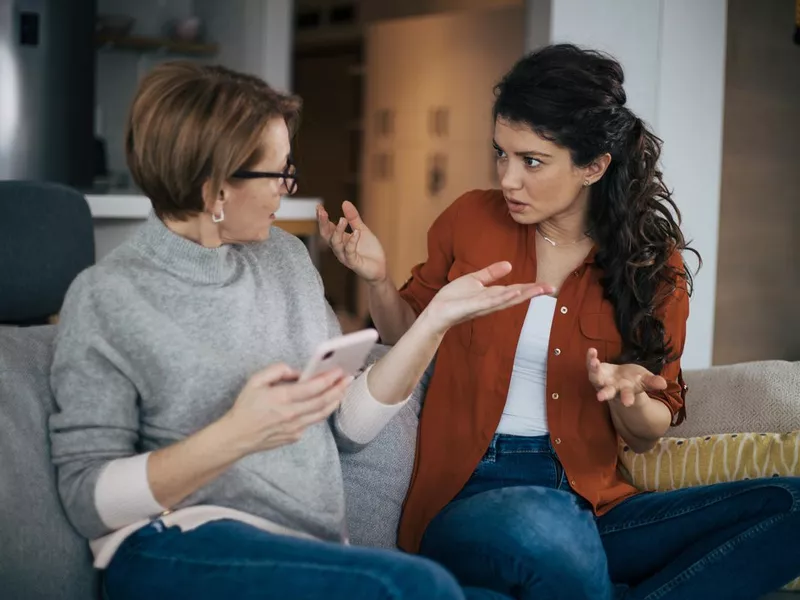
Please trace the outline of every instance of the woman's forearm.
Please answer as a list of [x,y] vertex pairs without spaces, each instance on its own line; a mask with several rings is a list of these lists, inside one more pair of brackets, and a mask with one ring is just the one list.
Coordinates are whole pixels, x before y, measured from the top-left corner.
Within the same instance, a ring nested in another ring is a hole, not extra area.
[[619,435],[632,450],[637,453],[643,453],[654,447],[657,442],[667,431],[671,422],[671,414],[669,410],[663,403],[653,399],[643,393],[637,398],[633,406],[625,407],[617,398],[609,403],[613,423]]
[[401,296],[389,277],[384,281],[369,285],[369,306],[370,314],[384,344],[393,345],[408,331],[416,319],[416,315],[409,305]]
[[233,434],[233,428],[228,426],[226,416],[178,443],[153,452],[149,457],[147,468],[148,483],[155,499],[165,508],[171,508],[199,489],[219,476],[248,452]]
[[434,325],[425,311],[411,325],[408,330],[386,354],[370,369],[367,382],[370,393],[375,399],[384,404],[396,404],[406,399],[411,393],[436,353],[443,337],[445,331]]

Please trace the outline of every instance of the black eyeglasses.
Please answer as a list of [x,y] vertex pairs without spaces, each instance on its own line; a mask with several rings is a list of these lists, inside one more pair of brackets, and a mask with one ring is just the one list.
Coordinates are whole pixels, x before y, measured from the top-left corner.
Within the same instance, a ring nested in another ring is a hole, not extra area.
[[237,170],[232,175],[233,178],[242,179],[256,179],[265,178],[280,179],[288,194],[292,195],[296,192],[298,185],[298,176],[296,166],[290,158],[287,162],[287,167],[281,172],[267,172],[247,170]]

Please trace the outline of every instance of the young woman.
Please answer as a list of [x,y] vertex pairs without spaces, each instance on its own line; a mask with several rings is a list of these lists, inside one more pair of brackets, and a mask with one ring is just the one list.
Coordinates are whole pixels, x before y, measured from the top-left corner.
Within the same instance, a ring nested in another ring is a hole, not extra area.
[[382,247],[350,204],[344,206],[347,221],[334,226],[321,211],[320,228],[341,261],[369,283],[371,315],[386,342],[396,341],[416,323],[440,290],[464,274],[501,259],[515,267],[502,283],[535,281],[555,287],[555,293],[454,327],[443,340],[421,416],[417,457],[399,531],[400,546],[442,562],[466,585],[479,585],[524,599],[696,598],[755,599],[800,575],[800,554],[794,550],[800,526],[800,477],[753,480],[661,493],[640,494],[617,473],[619,438],[635,452],[647,451],[674,424],[685,417],[680,361],[684,345],[692,278],[681,257],[688,248],[674,214],[679,214],[659,169],[660,141],[626,105],[622,67],[608,56],[569,45],[553,45],[522,58],[496,87],[494,144],[501,189],[468,192],[446,209],[429,230],[428,258],[399,292],[390,282]]

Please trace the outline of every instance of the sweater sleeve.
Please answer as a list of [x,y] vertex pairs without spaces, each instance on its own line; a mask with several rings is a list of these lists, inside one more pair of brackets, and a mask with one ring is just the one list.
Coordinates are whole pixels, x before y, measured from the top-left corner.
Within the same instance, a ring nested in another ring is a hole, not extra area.
[[61,313],[51,373],[51,385],[57,409],[50,419],[51,457],[56,467],[59,493],[68,518],[76,529],[87,538],[94,539],[135,521],[163,511],[150,492],[146,474],[146,455],[136,456],[139,437],[138,391],[134,383],[125,373],[125,363],[107,333],[110,319],[126,317],[106,311],[93,293],[91,269],[79,277],[70,288]]
[[373,366],[370,366],[354,380],[348,389],[339,409],[334,415],[333,422],[334,429],[340,449],[347,451],[357,450],[372,441],[389,422],[408,402],[409,397],[395,405],[383,404],[372,396],[367,383],[368,375]]

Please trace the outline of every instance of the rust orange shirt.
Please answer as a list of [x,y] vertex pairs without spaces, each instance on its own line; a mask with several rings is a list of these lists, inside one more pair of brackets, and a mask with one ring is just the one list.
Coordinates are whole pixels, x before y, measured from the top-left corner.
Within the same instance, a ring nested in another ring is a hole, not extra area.
[[[417,552],[424,530],[436,514],[462,489],[484,454],[496,430],[505,405],[518,340],[529,305],[524,303],[456,326],[447,333],[440,347],[421,415],[415,464],[399,530],[399,546],[408,551]],[[551,439],[573,489],[591,503],[598,515],[637,491],[618,474],[618,439],[607,403],[597,401],[585,364],[587,349],[596,347],[601,361],[610,361],[621,352],[622,344],[611,303],[604,299],[600,279],[603,272],[594,264],[595,248],[562,285],[552,323],[546,381],[547,416]],[[498,261],[509,260],[514,270],[498,284],[536,282],[535,227],[518,224],[510,217],[501,191],[471,191],[454,202],[435,222],[428,233],[428,261],[415,267],[400,293],[418,315],[441,287],[459,277]],[[658,312],[676,355],[683,352],[689,298],[682,287],[670,296]],[[652,396],[668,405],[675,421],[683,416],[685,391],[678,360],[667,365],[662,372],[669,388]],[[681,255],[676,252],[671,262],[680,267]]]

